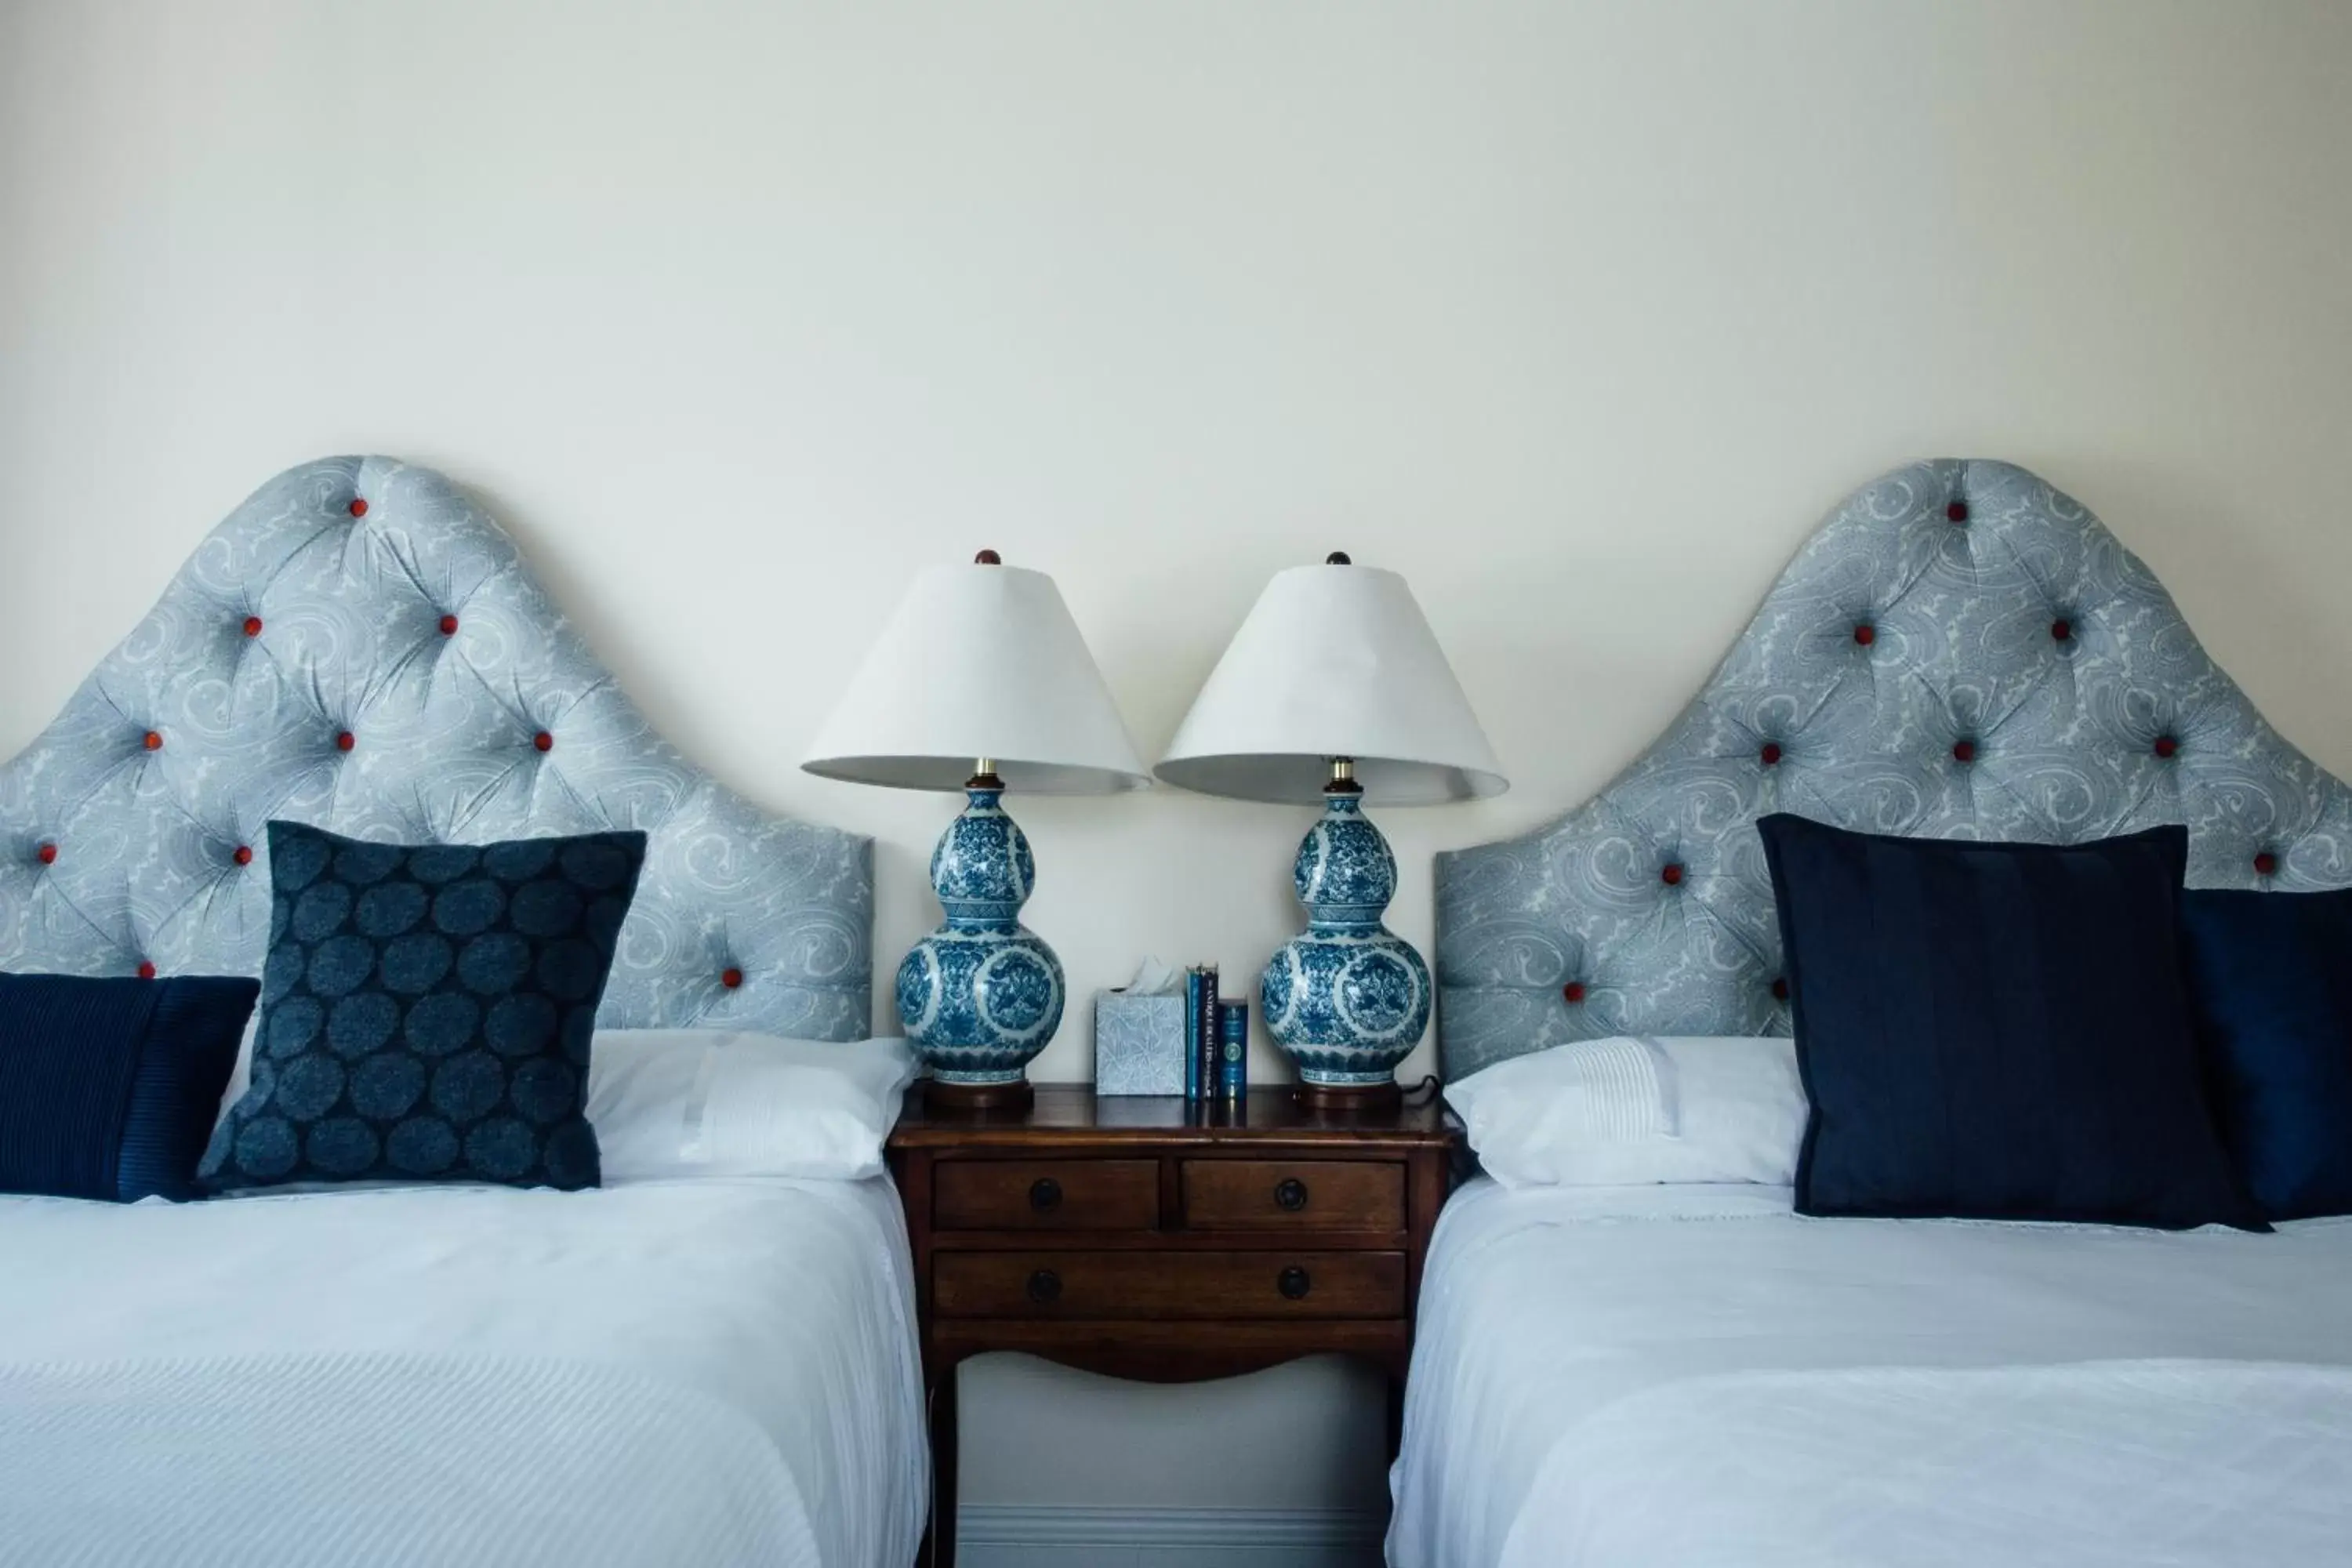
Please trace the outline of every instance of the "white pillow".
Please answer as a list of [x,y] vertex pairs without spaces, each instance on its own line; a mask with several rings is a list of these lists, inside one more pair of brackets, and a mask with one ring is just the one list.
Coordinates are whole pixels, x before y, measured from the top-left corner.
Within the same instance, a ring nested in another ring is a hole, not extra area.
[[905,1039],[887,1038],[845,1043],[796,1040],[736,1031],[687,1030],[599,1030],[593,1038],[587,1116],[598,1136],[604,1183],[693,1175],[765,1175],[853,1179],[874,1175],[883,1169],[882,1148],[918,1065]]
[[1447,1087],[1445,1091],[1486,1172],[1506,1187],[1705,1183],[1792,1184],[1809,1110],[1790,1038],[1619,1037],[1569,1044],[1497,1063]]

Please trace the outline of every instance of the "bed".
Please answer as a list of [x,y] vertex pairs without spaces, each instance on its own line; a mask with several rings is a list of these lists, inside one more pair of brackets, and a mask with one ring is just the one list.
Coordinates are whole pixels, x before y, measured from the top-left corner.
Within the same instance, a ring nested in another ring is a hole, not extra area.
[[[907,1237],[887,1182],[706,1177],[625,1183],[575,1193],[459,1185],[299,1191],[177,1205],[0,1197],[0,1563],[744,1563],[900,1567],[913,1559],[929,1492]],[[0,969],[112,976],[258,973],[271,919],[265,822],[289,817],[361,839],[467,844],[623,827],[647,833],[646,860],[596,1022],[604,1028],[729,1028],[823,1041],[863,1038],[870,1017],[871,843],[764,812],[692,765],[656,735],[535,583],[503,531],[446,479],[385,458],[307,463],[268,482],[205,539],[150,615],[0,778]]]
[[[1544,1564],[2233,1563],[2343,1561],[2352,1504],[2352,1224],[2305,1220],[2270,1235],[1957,1221],[1803,1218],[1773,1185],[1507,1188],[1475,1178],[1443,1215],[1424,1280],[1389,1551],[1401,1568]],[[1440,1048],[1448,1079],[1561,1043],[1623,1036],[1786,1036],[1791,1026],[1772,892],[1754,823],[1774,810],[1885,834],[2072,843],[2168,823],[2188,826],[2189,886],[2309,890],[2352,884],[2352,792],[2281,739],[2203,652],[2158,583],[2085,509],[2029,472],[2000,463],[1947,460],[1902,468],[1857,491],[1808,542],[1706,688],[1661,740],[1596,798],[1528,837],[1439,858]]]

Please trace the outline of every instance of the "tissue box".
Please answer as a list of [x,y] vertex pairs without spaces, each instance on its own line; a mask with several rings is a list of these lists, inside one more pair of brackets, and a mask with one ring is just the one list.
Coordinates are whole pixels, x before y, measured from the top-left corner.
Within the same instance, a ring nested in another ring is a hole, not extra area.
[[1123,989],[1097,992],[1095,1016],[1095,1089],[1097,1096],[1183,1096],[1189,1045],[1185,1029],[1186,1004],[1182,994],[1132,995]]

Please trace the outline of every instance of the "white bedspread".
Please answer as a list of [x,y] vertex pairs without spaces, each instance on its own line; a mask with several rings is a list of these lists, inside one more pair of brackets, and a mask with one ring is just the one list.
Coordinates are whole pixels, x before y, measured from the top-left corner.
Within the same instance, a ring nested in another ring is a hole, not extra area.
[[2095,1227],[1807,1219],[1790,1214],[1785,1188],[1502,1189],[1480,1180],[1458,1194],[1442,1219],[1424,1283],[1389,1551],[1397,1568],[1676,1568],[1977,1564],[2253,1565],[2352,1563],[2352,1223],[2310,1221],[2266,1237],[2211,1229],[2185,1235]]
[[887,1184],[709,1179],[631,1184],[575,1194],[474,1187],[388,1189],[127,1208],[43,1199],[0,1198],[0,1564],[745,1563],[899,1568],[912,1560],[929,1491],[908,1250],[897,1201]]

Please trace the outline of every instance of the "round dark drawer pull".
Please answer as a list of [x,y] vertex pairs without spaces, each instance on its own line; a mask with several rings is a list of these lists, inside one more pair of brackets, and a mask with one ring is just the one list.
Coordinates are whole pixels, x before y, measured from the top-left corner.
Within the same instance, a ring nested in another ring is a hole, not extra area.
[[1060,1184],[1052,1177],[1042,1177],[1034,1182],[1029,1191],[1029,1203],[1033,1210],[1041,1213],[1049,1213],[1058,1208],[1062,1201],[1063,1192]]
[[1297,1265],[1284,1268],[1277,1279],[1277,1289],[1285,1299],[1295,1301],[1306,1299],[1311,1288],[1311,1279],[1307,1269]]
[[1037,1269],[1029,1276],[1026,1289],[1029,1299],[1034,1303],[1046,1304],[1058,1300],[1062,1289],[1062,1283],[1057,1273],[1050,1269]]
[[1277,1183],[1274,1190],[1274,1197],[1277,1207],[1286,1212],[1297,1213],[1307,1206],[1309,1195],[1307,1184],[1294,1177],[1287,1177]]

